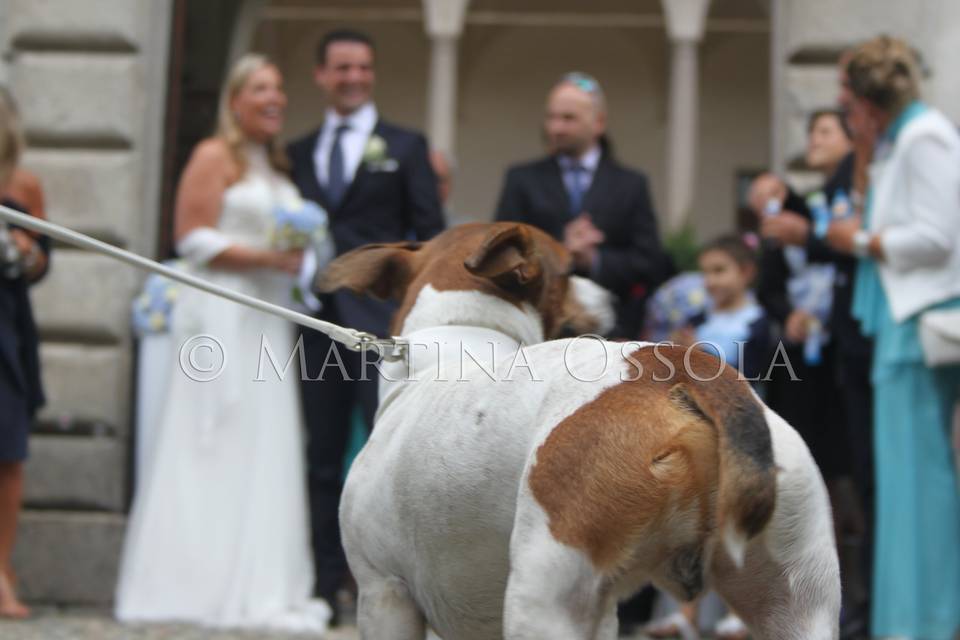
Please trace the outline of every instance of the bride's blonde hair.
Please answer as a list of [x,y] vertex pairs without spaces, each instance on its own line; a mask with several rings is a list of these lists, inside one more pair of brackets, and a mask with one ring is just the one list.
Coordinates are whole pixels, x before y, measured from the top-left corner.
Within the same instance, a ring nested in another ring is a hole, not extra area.
[[[239,167],[241,175],[245,172],[248,164],[244,147],[249,141],[240,126],[231,106],[231,102],[242,89],[252,74],[267,65],[275,65],[267,56],[255,53],[249,53],[240,57],[231,68],[222,89],[219,101],[217,126],[215,135],[226,142],[232,157]],[[275,138],[266,143],[270,164],[278,171],[286,172],[290,166],[287,157]]]

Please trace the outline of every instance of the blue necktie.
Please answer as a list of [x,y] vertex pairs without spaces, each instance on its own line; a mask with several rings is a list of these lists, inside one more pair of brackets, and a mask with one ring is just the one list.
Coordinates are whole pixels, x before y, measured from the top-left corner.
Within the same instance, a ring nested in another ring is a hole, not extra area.
[[582,211],[584,193],[582,179],[582,175],[585,169],[582,165],[577,162],[571,162],[568,166],[569,178],[567,187],[570,203],[570,212],[572,216],[577,217]]
[[327,194],[330,206],[335,209],[340,205],[346,190],[347,185],[345,177],[344,161],[341,142],[342,134],[350,128],[348,124],[340,124],[336,129],[333,143],[330,151],[328,167]]

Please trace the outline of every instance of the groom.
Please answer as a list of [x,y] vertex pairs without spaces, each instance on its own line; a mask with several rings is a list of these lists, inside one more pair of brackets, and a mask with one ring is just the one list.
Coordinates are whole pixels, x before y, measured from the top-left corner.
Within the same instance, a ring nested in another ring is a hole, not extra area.
[[[318,44],[314,80],[326,95],[329,105],[319,128],[288,146],[293,180],[303,195],[326,208],[338,255],[369,243],[429,239],[445,227],[425,137],[381,120],[372,98],[375,80],[373,41],[365,34],[347,29],[327,33]],[[361,406],[368,431],[372,427],[377,401],[377,376],[371,365],[364,370],[361,355],[334,345],[329,338],[313,331],[304,331],[303,338],[309,377],[301,385],[303,407],[308,431],[307,458],[313,548],[316,568],[316,593],[333,607],[347,568],[340,540],[338,513],[343,466],[354,407]],[[342,291],[322,298],[321,319],[384,337],[395,306]],[[323,380],[316,380],[323,369]]]

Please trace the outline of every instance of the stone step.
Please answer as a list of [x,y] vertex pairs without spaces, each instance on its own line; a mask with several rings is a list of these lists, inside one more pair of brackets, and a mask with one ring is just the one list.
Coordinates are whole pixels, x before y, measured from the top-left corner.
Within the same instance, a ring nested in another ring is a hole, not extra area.
[[140,206],[141,193],[139,188],[140,160],[135,152],[123,150],[100,150],[35,148],[26,151],[23,161],[24,166],[41,176],[46,198],[47,214],[51,221],[116,245],[129,247],[143,231],[137,228],[141,222],[135,214]]
[[135,51],[148,26],[144,11],[131,10],[129,0],[85,0],[82,4],[71,0],[9,0],[9,22],[7,28],[15,47],[36,49],[57,48],[72,50],[83,49],[114,51]]
[[21,594],[28,602],[64,605],[109,606],[113,599],[126,521],[125,516],[117,514],[26,510],[21,515],[13,558],[13,565],[19,576]]
[[98,345],[46,341],[40,345],[42,376],[47,402],[38,415],[40,421],[46,423],[60,423],[64,417],[72,422],[101,423],[103,431],[123,437],[127,435],[130,420],[132,387],[132,349],[128,344]]
[[19,52],[17,63],[11,68],[10,87],[23,105],[31,105],[21,110],[25,136],[32,146],[57,147],[77,147],[111,149],[131,149],[142,130],[146,109],[146,96],[143,92],[145,65],[137,56],[111,53],[40,52]]
[[34,311],[42,339],[69,342],[108,344],[124,343],[129,340],[131,321],[131,301],[142,281],[142,273],[106,256],[73,249],[62,248],[54,252],[48,276],[30,290]]
[[111,437],[65,436],[34,434],[30,440],[30,457],[26,465],[24,500],[26,507],[106,510],[112,512],[124,512],[126,505],[127,442]]

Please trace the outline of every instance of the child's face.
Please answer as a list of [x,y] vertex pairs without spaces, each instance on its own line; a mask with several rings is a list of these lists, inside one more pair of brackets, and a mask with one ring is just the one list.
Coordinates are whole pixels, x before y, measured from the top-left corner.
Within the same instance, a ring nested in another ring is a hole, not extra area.
[[752,268],[747,265],[740,265],[730,254],[720,250],[710,250],[703,253],[699,258],[699,266],[704,278],[706,290],[717,308],[727,307],[737,302],[743,295],[748,290],[752,276]]

